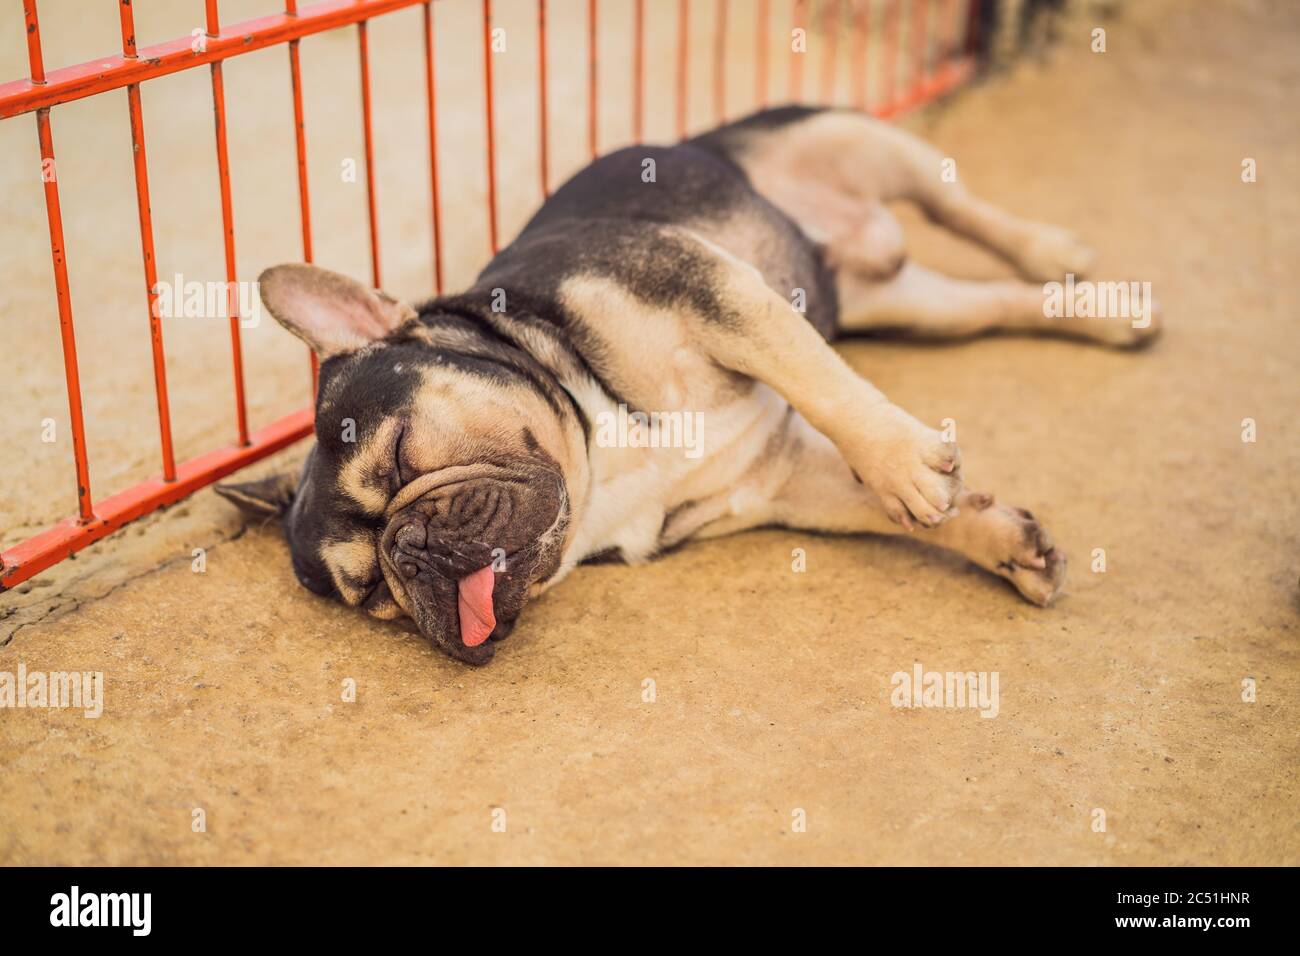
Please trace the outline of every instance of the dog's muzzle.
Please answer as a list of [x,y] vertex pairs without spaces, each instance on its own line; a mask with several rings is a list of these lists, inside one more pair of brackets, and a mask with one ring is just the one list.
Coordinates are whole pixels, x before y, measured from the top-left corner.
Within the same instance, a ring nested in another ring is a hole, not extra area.
[[477,665],[490,660],[495,650],[488,639],[498,627],[493,599],[495,581],[490,548],[486,543],[459,540],[439,528],[432,528],[424,514],[412,507],[394,515],[381,540],[380,562],[395,598],[426,638],[457,658]]

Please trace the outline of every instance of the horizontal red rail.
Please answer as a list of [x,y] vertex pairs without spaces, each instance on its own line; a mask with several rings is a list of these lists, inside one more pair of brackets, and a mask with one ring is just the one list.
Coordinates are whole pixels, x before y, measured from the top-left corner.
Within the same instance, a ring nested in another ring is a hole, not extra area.
[[[442,233],[439,200],[432,0],[329,0],[298,10],[296,0],[286,0],[286,12],[220,27],[216,0],[205,0],[207,37],[196,51],[189,36],[137,50],[131,8],[122,0],[122,54],[45,72],[34,0],[23,0],[31,77],[0,85],[0,119],[35,111],[42,160],[54,163],[50,107],[117,89],[127,89],[163,450],[163,474],[93,504],[91,499],[76,351],[57,182],[46,180],[45,191],[76,468],[78,514],[0,554],[0,591],[11,588],[128,523],[312,434],[312,409],[300,409],[250,434],[247,425],[238,321],[232,310],[230,322],[236,396],[236,442],[176,465],[172,458],[161,328],[153,310],[153,251],[140,82],[210,64],[211,68],[227,282],[235,281],[234,236],[221,62],[232,57],[284,43],[289,51],[304,260],[313,261],[299,41],[304,37],[354,24],[358,27],[372,277],[377,286],[380,276],[367,21],[376,16],[419,4],[424,7],[424,77],[429,135],[435,289],[443,291]],[[927,62],[931,39],[945,30],[927,25],[923,0],[913,0],[908,8],[912,59],[909,88],[896,95],[902,0],[886,0],[883,94],[871,112],[887,118],[937,97],[965,81],[973,68],[978,0],[969,3],[961,38],[952,0],[945,1],[948,48],[936,41],[933,64]],[[823,8],[823,101],[835,100],[837,34],[854,30],[850,97],[857,106],[866,106],[866,35],[869,29],[869,5],[863,0],[837,0]],[[487,132],[488,210],[491,247],[497,249],[492,0],[478,0],[482,5]],[[679,137],[689,134],[688,76],[691,3],[678,0],[675,121]],[[547,3],[538,0],[540,179],[542,196],[549,194],[547,99]],[[642,133],[645,87],[644,0],[626,0],[633,5],[633,135],[638,141]],[[713,113],[720,122],[729,111],[725,81],[727,0],[714,0]],[[597,150],[597,1],[587,3],[588,148]],[[769,0],[757,0],[757,71],[754,98],[759,107],[767,103],[771,25]],[[790,54],[789,94],[797,101],[802,91],[803,55]],[[795,28],[807,29],[807,0],[794,0]]]
[[226,59],[343,26],[359,23],[384,13],[422,4],[425,0],[329,0],[300,10],[295,14],[275,14],[222,27],[219,36],[207,38],[204,51],[196,52],[189,36],[138,49],[135,58],[114,55],[47,72],[44,83],[33,83],[30,78],[0,84],[0,119],[31,112]]
[[159,476],[95,503],[95,518],[86,523],[70,518],[4,552],[4,573],[0,585],[7,589],[61,561],[70,554],[116,531],[126,524],[165,505],[171,504],[214,482],[311,434],[313,430],[313,411],[305,407],[251,434],[248,446],[231,445],[211,451],[182,463],[177,467],[175,481],[165,481]]
[[965,57],[949,62],[935,71],[933,75],[915,84],[907,93],[890,103],[883,104],[871,110],[873,115],[882,119],[893,118],[949,92],[966,82],[973,73],[975,62],[972,58]]

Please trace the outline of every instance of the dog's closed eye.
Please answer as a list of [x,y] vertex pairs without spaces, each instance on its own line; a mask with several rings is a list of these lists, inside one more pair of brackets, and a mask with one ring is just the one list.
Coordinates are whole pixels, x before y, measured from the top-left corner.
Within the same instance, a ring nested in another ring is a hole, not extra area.
[[403,444],[407,434],[407,429],[404,425],[398,429],[394,443],[393,458],[396,480],[399,488],[407,484],[417,476],[416,469],[410,467],[403,456]]
[[386,486],[390,495],[396,494],[413,476],[411,469],[404,467],[402,455],[405,425],[398,428],[386,456],[376,461],[371,479]]

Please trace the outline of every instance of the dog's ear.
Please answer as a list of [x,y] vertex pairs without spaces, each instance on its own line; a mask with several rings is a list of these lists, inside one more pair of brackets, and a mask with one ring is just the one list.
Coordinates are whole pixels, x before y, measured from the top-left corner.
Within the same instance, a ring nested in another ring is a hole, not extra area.
[[383,337],[416,314],[411,307],[344,275],[307,264],[285,264],[265,270],[259,278],[260,293],[264,303],[279,323],[308,344],[321,359],[357,349]]
[[296,489],[296,479],[290,471],[262,479],[239,483],[224,483],[216,485],[214,489],[218,494],[235,504],[248,516],[265,518],[281,516],[287,511],[293,500]]

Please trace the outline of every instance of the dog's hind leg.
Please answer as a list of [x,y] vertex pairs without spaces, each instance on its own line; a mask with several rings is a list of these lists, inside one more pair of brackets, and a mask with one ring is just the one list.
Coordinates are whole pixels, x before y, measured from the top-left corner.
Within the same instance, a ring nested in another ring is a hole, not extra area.
[[[1141,326],[1121,317],[1048,316],[1047,299],[1041,287],[1018,280],[956,280],[908,261],[891,280],[879,281],[871,273],[843,267],[836,272],[839,301],[839,329],[848,332],[890,332],[923,339],[960,338],[994,330],[1017,331],[1066,336],[1121,347],[1144,345],[1160,331],[1159,311],[1149,314]],[[1147,308],[1159,309],[1153,302]]]
[[1081,279],[1093,268],[1097,254],[1068,229],[1019,218],[986,201],[974,196],[957,181],[945,181],[941,175],[942,158],[936,151],[929,160],[915,168],[911,187],[904,197],[915,202],[929,218],[961,236],[975,241],[1002,257],[1027,278],[1041,282],[1063,281],[1067,273]]
[[[1042,607],[1053,602],[1065,582],[1067,563],[1064,553],[1054,547],[1050,536],[1029,511],[996,504],[991,494],[964,492],[956,498],[957,513],[937,529],[917,529],[915,539],[961,554],[978,566],[1010,582],[1025,599]],[[896,534],[902,530],[888,518],[879,498],[869,489],[856,482],[849,467],[832,443],[800,418],[791,429],[787,446],[790,464],[788,479],[749,524],[773,524],[822,532]]]
[[918,205],[928,218],[961,236],[982,245],[1008,262],[1026,278],[1040,282],[1063,281],[1067,273],[1082,279],[1095,265],[1096,253],[1072,232],[1057,226],[1024,219],[972,194],[959,180],[955,162],[925,142],[898,130],[899,136],[885,140],[889,145],[888,154],[899,168],[889,179],[893,187],[885,198],[908,200]]
[[853,220],[873,215],[882,203],[903,199],[917,203],[932,220],[994,251],[1028,278],[1039,281],[1062,280],[1068,272],[1080,278],[1091,268],[1096,254],[1066,229],[1019,218],[971,194],[956,177],[955,168],[942,153],[909,132],[856,111],[833,108],[750,136],[734,153],[734,158],[746,171],[756,189],[795,220],[810,237],[832,249],[846,237],[854,243]]
[[[1092,268],[1097,254],[1068,229],[1020,218],[970,193],[958,178],[955,162],[921,139],[901,129],[856,113],[832,112],[818,118],[830,141],[849,144],[849,156],[858,155],[860,175],[872,175],[878,184],[880,201],[906,200],[916,203],[931,220],[966,238],[979,243],[1009,262],[1025,277],[1039,282],[1062,281],[1068,272],[1079,279]],[[836,168],[844,169],[843,155]],[[816,121],[807,126],[816,130]]]

